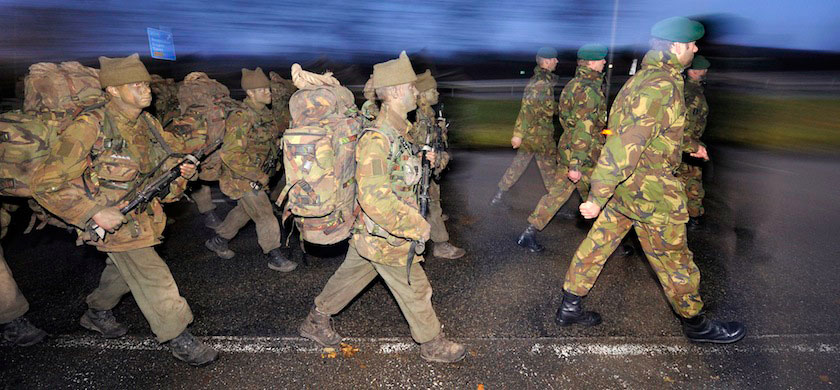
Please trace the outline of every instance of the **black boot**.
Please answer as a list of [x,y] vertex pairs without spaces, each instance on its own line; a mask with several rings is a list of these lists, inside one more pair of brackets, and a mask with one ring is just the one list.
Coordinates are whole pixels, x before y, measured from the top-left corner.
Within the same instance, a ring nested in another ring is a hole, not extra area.
[[582,297],[571,293],[564,290],[560,307],[557,312],[555,318],[556,324],[560,326],[568,326],[574,324],[580,324],[586,326],[594,326],[601,323],[601,317],[597,312],[591,311],[584,311],[582,307]]
[[498,189],[494,196],[491,200],[490,204],[492,205],[490,206],[504,206],[503,197],[506,191],[502,190],[503,189]]
[[31,324],[25,317],[21,316],[6,324],[3,330],[2,335],[3,339],[18,346],[25,347],[36,344],[43,340],[47,335],[47,333]]
[[682,319],[683,331],[686,337],[690,340],[695,342],[725,344],[737,342],[745,336],[746,332],[745,326],[739,322],[722,322],[714,320],[709,320],[702,315],[698,315],[687,319]]
[[205,214],[204,223],[206,227],[214,230],[219,226],[221,225],[222,221],[215,213],[214,211],[210,211]]
[[537,242],[536,237],[537,229],[533,225],[529,225],[518,238],[517,243],[520,246],[529,250],[530,252],[535,253],[543,251],[544,247]]
[[235,252],[229,249],[227,245],[229,240],[222,237],[218,235],[216,235],[205,242],[205,247],[212,251],[219,257],[225,259],[230,259],[235,256]]
[[127,333],[128,329],[124,324],[118,323],[110,310],[94,310],[89,308],[80,319],[80,325],[86,329],[100,333],[104,338],[118,338],[123,336]]
[[216,360],[218,356],[218,352],[210,346],[195,338],[188,330],[184,330],[179,336],[169,342],[171,352],[175,358],[194,366],[202,366]]
[[268,267],[273,270],[286,273],[294,270],[298,265],[297,263],[290,260],[283,254],[281,248],[274,248],[269,253],[269,258]]

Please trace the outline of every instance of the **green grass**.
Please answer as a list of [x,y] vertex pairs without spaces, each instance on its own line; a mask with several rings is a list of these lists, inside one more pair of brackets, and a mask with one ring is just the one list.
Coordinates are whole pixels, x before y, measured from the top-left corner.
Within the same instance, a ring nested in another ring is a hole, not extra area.
[[[712,142],[722,142],[775,149],[834,152],[840,150],[840,98],[770,97],[745,94],[711,92],[709,98],[710,110],[709,121],[704,140]],[[513,127],[519,108],[519,100],[489,100],[454,98],[446,101],[447,114],[452,122],[450,141],[454,146],[475,148],[498,147],[508,147]]]

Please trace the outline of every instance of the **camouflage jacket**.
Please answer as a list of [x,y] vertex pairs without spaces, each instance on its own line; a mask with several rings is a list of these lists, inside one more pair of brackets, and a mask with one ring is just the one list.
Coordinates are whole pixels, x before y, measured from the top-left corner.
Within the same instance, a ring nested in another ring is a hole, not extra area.
[[277,125],[271,111],[265,105],[259,108],[247,97],[242,108],[232,112],[226,122],[226,131],[221,150],[221,155],[223,166],[220,182],[220,187],[223,193],[233,199],[240,199],[245,193],[255,190],[251,183],[258,183],[262,188],[268,184],[269,175],[263,171],[269,159],[278,158],[280,135],[280,129]]
[[[405,136],[410,125],[408,121],[383,111],[376,123],[376,128],[367,129],[358,142],[356,152],[356,162],[357,200],[361,208],[361,214],[357,220],[351,243],[362,257],[374,262],[395,266],[406,264],[412,240],[419,240],[422,236],[424,226],[428,231],[429,225],[420,214],[416,194],[416,188],[419,177],[419,162]],[[422,256],[414,256],[414,262],[423,260]]]
[[[408,133],[408,140],[413,144],[419,148],[426,144],[429,133],[434,132],[437,121],[438,121],[434,110],[431,105],[419,105],[416,111],[416,116],[415,121]],[[437,175],[445,168],[449,161],[449,153],[445,151],[436,160],[433,173]],[[446,132],[442,132],[443,142],[446,143]]]
[[691,153],[696,152],[701,145],[705,147],[705,144],[700,141],[705,129],[709,108],[704,93],[704,88],[701,82],[686,78],[685,85],[686,123],[683,142],[683,151]]
[[603,81],[603,74],[585,66],[578,66],[575,76],[564,88],[560,96],[558,107],[560,122],[564,131],[558,143],[559,161],[570,169],[579,171],[594,167],[606,138],[602,132],[606,125],[607,116],[606,101],[602,87]]
[[642,69],[627,81],[617,95],[609,117],[609,127],[614,133],[608,137],[592,177],[589,199],[603,208],[609,200],[620,212],[633,220],[656,225],[687,223],[686,195],[681,183],[674,175],[681,159],[681,147],[685,122],[685,109],[681,71],[683,67],[676,58],[668,52],[648,51],[642,62]]
[[558,76],[538,66],[534,70],[534,75],[526,86],[519,113],[514,126],[513,136],[522,138],[521,147],[528,152],[553,154],[555,151],[553,117],[556,112],[556,103],[554,99],[554,88],[558,81]]
[[[33,196],[45,208],[68,223],[83,230],[94,214],[108,206],[116,206],[121,199],[130,200],[152,174],[159,171],[153,171],[161,161],[167,159],[168,153],[150,130],[149,125],[153,126],[171,150],[184,150],[183,141],[172,134],[162,130],[159,122],[145,111],[136,119],[125,116],[112,101],[104,107],[81,114],[72,124],[60,134],[58,142],[52,146],[50,157],[34,173],[32,182]],[[165,217],[159,200],[155,199],[143,210],[137,209],[127,216],[128,222],[101,240],[91,243],[103,251],[124,251],[152,246],[159,243],[165,224]],[[172,201],[181,196],[187,180],[181,178],[170,184],[170,192],[162,201]],[[161,168],[166,169],[178,161],[170,157]]]
[[362,117],[363,123],[364,128],[366,128],[374,126],[377,117],[378,117],[380,109],[376,102],[371,100],[367,100],[362,106],[360,110],[360,113]]

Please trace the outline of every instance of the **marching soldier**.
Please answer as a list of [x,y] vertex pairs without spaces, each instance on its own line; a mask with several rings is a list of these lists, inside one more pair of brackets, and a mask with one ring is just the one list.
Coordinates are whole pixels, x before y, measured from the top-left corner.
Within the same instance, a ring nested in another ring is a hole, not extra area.
[[[429,238],[430,226],[420,214],[415,189],[420,177],[420,162],[406,138],[411,125],[406,118],[408,113],[416,108],[415,74],[406,53],[402,52],[399,58],[374,66],[373,86],[383,103],[375,128],[368,129],[358,141],[356,155],[357,160],[356,177],[358,185],[358,202],[362,210],[343,262],[326,284],[300,329],[301,335],[323,346],[337,346],[343,338],[332,328],[330,317],[343,309],[379,274],[394,296],[409,324],[413,339],[421,344],[420,353],[423,359],[436,362],[454,362],[464,358],[466,351],[464,347],[445,338],[431,302],[432,288],[420,263],[424,258],[412,252],[412,241],[424,242]],[[431,152],[428,159],[433,163],[436,156]]]
[[565,128],[558,144],[559,157],[558,162],[557,179],[551,182],[547,194],[540,199],[539,203],[528,219],[529,225],[519,237],[516,243],[532,252],[540,252],[545,248],[536,241],[536,231],[542,231],[576,188],[583,200],[588,196],[590,177],[605,140],[602,132],[606,125],[607,116],[606,101],[602,87],[603,83],[603,71],[606,61],[607,48],[603,45],[591,44],[580,48],[578,52],[578,65],[575,76],[564,88],[560,96],[558,109],[561,125]]
[[[652,29],[651,49],[644,57],[641,70],[628,80],[617,96],[609,117],[609,128],[615,132],[607,140],[592,177],[591,190],[587,199],[578,209],[586,219],[598,217],[589,233],[577,250],[566,273],[562,301],[555,318],[558,325],[564,326],[577,323],[588,326],[598,325],[602,321],[599,313],[582,310],[581,300],[590,292],[608,257],[631,227],[635,229],[647,258],[658,277],[669,303],[682,321],[684,334],[693,342],[730,343],[740,340],[745,334],[745,328],[740,322],[722,322],[708,319],[701,312],[703,305],[699,292],[700,273],[686,244],[686,197],[681,182],[673,175],[680,164],[686,108],[684,100],[682,70],[689,65],[698,49],[695,42],[704,35],[704,27],[698,22],[679,16],[658,22]],[[699,146],[693,157],[706,157],[705,147]]]
[[254,70],[242,69],[242,77],[241,84],[247,95],[242,108],[231,113],[226,122],[227,127],[221,151],[223,166],[220,187],[223,193],[229,197],[238,201],[236,206],[230,211],[223,222],[215,229],[216,235],[205,242],[205,246],[222,258],[229,259],[235,256],[234,252],[228,248],[227,243],[252,219],[256,225],[259,245],[269,257],[268,267],[273,270],[284,272],[292,272],[298,264],[290,260],[282,253],[280,227],[267,194],[267,185],[271,175],[276,169],[279,148],[280,130],[267,104],[271,103],[270,81],[259,67]]
[[[690,67],[686,71],[685,91],[686,113],[686,124],[683,143],[683,151],[687,153],[697,152],[700,146],[706,147],[700,139],[705,129],[709,108],[704,93],[704,84],[710,63],[704,56],[696,55]],[[689,220],[686,227],[690,230],[697,229],[702,225],[704,210],[702,203],[705,193],[702,181],[702,164],[704,160],[685,156],[679,168],[678,175],[686,191]]]
[[111,311],[126,293],[131,292],[159,342],[168,342],[175,357],[192,365],[204,365],[216,359],[219,353],[193,336],[186,328],[194,320],[189,305],[181,295],[168,267],[152,247],[160,242],[167,221],[160,202],[177,200],[182,193],[187,179],[195,174],[196,165],[186,164],[181,167],[181,177],[171,184],[168,195],[162,199],[155,198],[144,208],[138,208],[126,215],[120,213],[120,207],[140,189],[146,180],[152,177],[158,164],[165,161],[172,149],[184,150],[178,140],[163,132],[159,122],[143,110],[151,101],[148,72],[136,53],[126,58],[100,58],[100,84],[111,97],[106,106],[83,113],[63,132],[51,155],[34,174],[32,184],[34,198],[48,210],[79,229],[89,230],[88,225],[94,223],[110,233],[96,241],[80,230],[85,240],[109,255],[99,285],[87,298],[88,309],[79,321],[83,327],[102,334],[106,338],[119,338],[127,332],[127,327],[117,322]]

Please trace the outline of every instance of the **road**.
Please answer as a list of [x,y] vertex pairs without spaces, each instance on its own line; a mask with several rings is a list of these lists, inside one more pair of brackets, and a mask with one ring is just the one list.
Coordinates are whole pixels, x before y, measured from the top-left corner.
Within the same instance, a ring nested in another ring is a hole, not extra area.
[[[456,261],[428,257],[425,268],[434,289],[433,303],[448,336],[466,344],[470,353],[464,361],[446,366],[423,361],[396,304],[381,281],[376,281],[335,319],[334,325],[351,349],[334,357],[297,335],[296,329],[323,285],[342,260],[343,248],[309,248],[309,256],[296,249],[294,258],[303,265],[289,275],[268,270],[251,224],[230,243],[237,256],[229,261],[216,258],[201,243],[211,236],[192,205],[184,201],[166,207],[175,221],[166,231],[167,240],[159,248],[196,316],[192,332],[223,351],[218,362],[205,368],[192,368],[173,360],[166,347],[157,344],[130,294],[115,308],[115,316],[131,328],[122,340],[102,340],[78,326],[86,295],[96,286],[105,258],[93,249],[75,246],[73,237],[54,227],[23,235],[28,216],[19,211],[3,244],[9,264],[32,307],[26,317],[52,334],[46,343],[24,349],[0,343],[0,388],[447,388],[469,389],[594,388],[827,388],[840,384],[840,248],[835,221],[840,220],[840,158],[756,151],[722,147],[711,148],[715,169],[707,169],[707,227],[689,235],[689,243],[702,274],[701,290],[710,318],[743,321],[748,327],[748,337],[733,346],[701,346],[686,341],[644,257],[613,255],[585,304],[603,315],[605,323],[595,328],[558,328],[553,322],[568,261],[586,233],[586,223],[556,218],[539,236],[547,251],[533,256],[515,245],[515,238],[526,225],[526,217],[545,190],[533,164],[510,193],[510,209],[488,207],[497,181],[513,157],[512,151],[458,151],[442,183],[452,242],[467,249],[468,255]],[[233,204],[221,200],[218,211],[225,213]]]

